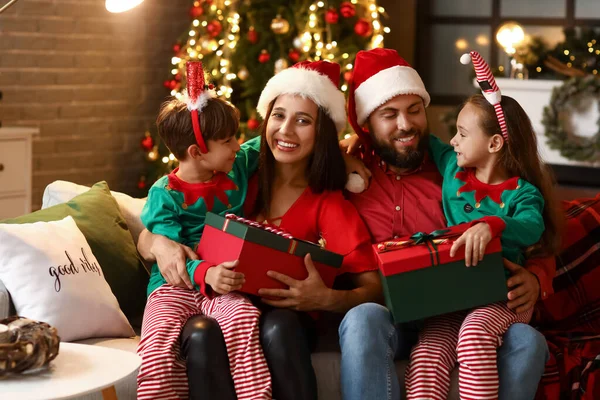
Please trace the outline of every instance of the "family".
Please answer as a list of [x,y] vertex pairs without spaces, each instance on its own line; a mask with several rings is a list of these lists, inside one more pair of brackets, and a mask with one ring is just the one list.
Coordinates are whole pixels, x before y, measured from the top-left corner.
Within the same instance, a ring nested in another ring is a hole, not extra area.
[[[341,352],[341,392],[343,399],[401,399],[401,390],[395,369],[394,359],[411,359],[406,375],[407,399],[447,399],[451,372],[458,363],[461,399],[533,399],[549,353],[543,336],[528,324],[536,301],[550,295],[560,224],[553,197],[551,177],[537,155],[537,146],[529,118],[514,99],[502,96],[485,61],[474,51],[461,61],[472,62],[483,93],[465,101],[457,121],[458,130],[448,146],[429,133],[425,109],[431,100],[419,75],[395,50],[380,48],[357,53],[347,107],[338,86],[340,65],[322,61],[298,63],[271,78],[261,94],[257,109],[264,121],[259,136],[239,146],[235,137],[239,122],[238,110],[213,95],[205,84],[201,63],[187,63],[188,95],[184,101],[172,100],[163,105],[157,119],[159,134],[179,162],[179,168],[154,183],[141,216],[145,227],[137,247],[144,258],[153,263],[138,353],[143,359],[138,378],[138,399],[317,399],[317,383],[310,356],[318,341],[317,324],[320,312],[334,312],[344,315],[338,329]],[[391,239],[468,222],[468,230],[453,244],[452,253],[465,252],[465,267],[477,268],[489,241],[500,236],[509,291],[506,301],[410,323],[395,324],[383,302],[382,287],[372,244]],[[259,298],[240,293],[245,276],[235,271],[236,260],[213,266],[194,251],[201,237],[207,211],[222,215],[235,214],[283,229],[296,238],[311,241],[345,257],[334,287],[326,287],[309,255],[304,260],[309,277],[301,281],[271,270],[268,276],[285,284],[288,289],[261,289]],[[368,183],[360,194],[344,191],[349,172],[357,171]],[[352,139],[337,143],[348,119],[356,134]]]

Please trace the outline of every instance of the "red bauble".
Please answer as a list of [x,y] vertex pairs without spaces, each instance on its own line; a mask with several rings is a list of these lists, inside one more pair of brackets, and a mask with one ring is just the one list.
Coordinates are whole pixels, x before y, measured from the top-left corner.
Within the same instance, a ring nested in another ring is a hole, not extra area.
[[213,38],[219,35],[222,30],[222,26],[220,22],[216,20],[212,20],[214,21],[209,22],[206,28],[208,33],[209,33],[209,36]]
[[152,137],[150,136],[145,136],[140,143],[140,144],[142,148],[143,149],[148,152],[152,150],[154,146],[154,141]]
[[198,18],[204,14],[204,10],[202,6],[195,6],[190,9],[190,16],[195,19]]
[[298,62],[298,61],[300,57],[300,53],[296,50],[291,48],[288,54],[289,59],[294,63]]
[[182,81],[181,80],[181,73],[177,73],[175,76],[175,80],[178,82]]
[[341,3],[340,7],[340,11],[341,15],[345,18],[349,18],[354,16],[356,12],[355,7],[351,2],[346,1]]
[[269,61],[270,59],[270,55],[267,51],[267,50],[262,49],[261,53],[258,58],[258,61],[261,63],[265,63]]
[[347,83],[350,83],[352,79],[353,74],[352,71],[347,71],[343,73],[344,79]]
[[211,5],[213,2],[213,0],[205,0],[204,2],[209,5]]
[[169,89],[173,90],[177,87],[178,83],[175,79],[173,79],[169,81]]
[[247,121],[247,125],[248,129],[253,130],[259,129],[260,123],[257,119],[253,118],[251,118]]
[[173,51],[174,53],[178,53],[181,49],[181,45],[177,43],[173,47]]
[[142,176],[138,182],[137,185],[138,189],[144,189],[146,186],[145,177]]
[[253,44],[255,44],[258,42],[259,38],[258,32],[251,26],[248,31],[247,37],[249,42]]
[[170,80],[166,80],[163,82],[163,86],[168,89],[172,88],[171,87],[171,82]]
[[325,17],[325,21],[329,24],[337,24],[339,19],[339,15],[335,8],[330,8],[326,13]]
[[369,36],[371,33],[371,24],[366,20],[362,18],[360,18],[356,23],[354,27],[354,30],[356,34],[360,36],[365,37]]

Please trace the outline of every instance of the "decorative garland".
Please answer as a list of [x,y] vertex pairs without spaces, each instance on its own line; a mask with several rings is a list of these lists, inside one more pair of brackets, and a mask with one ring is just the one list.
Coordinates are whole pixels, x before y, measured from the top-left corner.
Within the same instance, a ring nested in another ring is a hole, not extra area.
[[579,161],[600,161],[600,117],[597,123],[598,129],[593,137],[583,137],[567,132],[562,116],[566,111],[576,109],[581,106],[581,100],[588,95],[600,100],[600,80],[592,75],[580,78],[569,78],[562,86],[554,88],[549,105],[545,107],[542,120],[549,147],[560,151],[561,155],[566,158]]

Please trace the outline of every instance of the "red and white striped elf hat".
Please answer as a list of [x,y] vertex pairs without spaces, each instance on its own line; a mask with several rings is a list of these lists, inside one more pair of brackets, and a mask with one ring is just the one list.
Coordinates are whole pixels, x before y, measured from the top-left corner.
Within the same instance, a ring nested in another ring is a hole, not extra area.
[[188,111],[190,109],[194,132],[197,143],[202,153],[207,153],[208,149],[202,135],[199,118],[199,114],[206,105],[209,99],[216,97],[211,85],[206,86],[202,64],[200,61],[187,61],[186,66],[187,92],[185,95],[184,100],[187,105]]
[[497,85],[489,66],[477,51],[471,51],[470,53],[466,53],[461,56],[460,60],[462,64],[467,65],[472,61],[473,63],[476,75],[476,79],[482,91],[483,96],[487,99],[489,103],[493,105],[504,139],[508,141],[508,131],[506,125],[504,113],[501,104],[501,92]]

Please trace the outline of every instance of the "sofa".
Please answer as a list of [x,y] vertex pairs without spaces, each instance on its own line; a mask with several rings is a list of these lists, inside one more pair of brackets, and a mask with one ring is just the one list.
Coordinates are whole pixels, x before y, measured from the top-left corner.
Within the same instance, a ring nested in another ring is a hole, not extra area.
[[[320,399],[335,400],[341,398],[340,393],[339,377],[340,355],[337,339],[337,327],[342,316],[329,315],[327,321],[328,326],[323,329],[325,337],[321,337],[316,351],[312,355],[313,366],[316,374]],[[111,192],[126,223],[135,244],[143,227],[139,216],[146,200],[133,198],[123,193]],[[69,202],[77,196],[87,192],[91,188],[64,181],[55,181],[46,187],[43,196],[42,210],[61,204]],[[139,335],[141,323],[141,314],[133,315],[129,313],[128,319],[138,336],[125,338],[103,337],[88,338],[75,341],[77,343],[109,347],[131,352],[135,352],[140,339]],[[115,386],[119,400],[136,399],[136,380],[132,377]],[[10,294],[0,280],[0,319],[14,314],[15,310],[10,298]],[[403,384],[406,361],[397,361],[397,371],[401,384]],[[458,399],[457,376],[456,371],[454,372],[450,399]],[[101,393],[96,393],[79,397],[80,400],[101,400]],[[127,305],[120,302],[121,308],[125,309]],[[122,282],[125,286],[128,282]]]
[[[551,358],[539,389],[540,399],[560,398],[573,387],[593,397],[571,396],[575,399],[594,398],[594,393],[600,394],[600,376],[591,377],[590,374],[600,374],[600,312],[600,293],[597,289],[600,285],[600,193],[596,198],[565,203],[569,234],[564,244],[565,249],[557,259],[557,276],[554,281],[555,294],[535,308],[540,329],[546,336],[550,346]],[[311,356],[316,374],[320,399],[335,400],[341,398],[339,380],[340,355],[337,340],[337,327],[342,316],[327,315],[317,349]],[[139,336],[144,301],[143,288],[140,279],[147,279],[147,273],[141,278],[118,265],[103,265],[106,279],[135,331]],[[90,213],[77,200],[95,189],[63,181],[55,181],[44,190],[42,212],[67,204],[77,213]],[[139,218],[145,199],[137,199],[121,193],[109,192],[106,185],[106,194],[115,205],[119,214],[117,224],[127,231],[133,248],[143,227]],[[108,347],[135,352],[140,336],[128,337],[103,337],[81,338],[77,343]],[[9,293],[0,279],[0,319],[16,313]],[[116,386],[118,399],[136,399],[136,380],[132,377]],[[453,374],[449,399],[458,399],[457,370]],[[396,362],[398,377],[402,387],[407,360]],[[101,394],[85,395],[79,399],[101,399]],[[129,297],[116,294],[124,288],[129,288]],[[87,241],[94,240],[86,235]],[[584,386],[594,385],[591,389]]]

